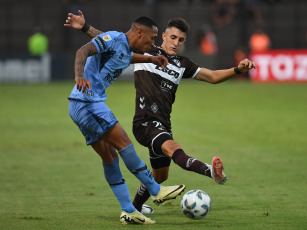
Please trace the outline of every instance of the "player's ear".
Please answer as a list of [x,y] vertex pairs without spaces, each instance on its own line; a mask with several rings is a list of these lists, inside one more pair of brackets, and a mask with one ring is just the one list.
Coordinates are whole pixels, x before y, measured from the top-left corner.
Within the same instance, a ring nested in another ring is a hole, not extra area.
[[137,29],[137,33],[139,40],[143,35],[144,31],[140,28]]
[[162,38],[164,42],[165,40],[166,35],[164,31],[162,34]]

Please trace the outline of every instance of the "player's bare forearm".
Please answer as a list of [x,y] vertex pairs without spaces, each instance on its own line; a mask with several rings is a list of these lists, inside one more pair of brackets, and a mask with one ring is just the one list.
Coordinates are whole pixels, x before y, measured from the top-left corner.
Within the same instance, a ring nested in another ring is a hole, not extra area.
[[100,34],[104,33],[103,32],[97,29],[92,26],[90,26],[89,30],[86,32],[85,32],[88,37],[93,38],[94,38]]
[[236,75],[233,68],[229,69],[221,70],[210,70],[205,68],[201,68],[199,72],[195,77],[196,80],[204,81],[208,82],[212,84],[216,84],[227,80],[231,78],[236,76]]
[[83,46],[77,51],[75,61],[75,80],[77,84],[77,89],[80,91],[84,92],[87,86],[90,90],[91,89],[91,85],[89,81],[88,80],[84,78],[84,68],[87,58],[88,57],[94,55],[98,53],[95,45],[91,42],[90,42]]
[[152,56],[137,54],[138,53],[133,53],[133,56],[131,62],[132,64],[137,63],[149,63],[151,62],[151,58]]
[[234,68],[229,68],[231,69],[219,70],[213,71],[213,82],[211,83],[215,84],[220,83],[237,76],[238,75],[234,72]]
[[203,68],[202,67],[200,71],[199,72],[195,77],[196,80],[205,81],[214,84],[220,83],[239,75],[239,74],[248,72],[251,69],[256,67],[255,63],[247,59],[242,60],[237,67],[228,69],[220,70],[215,70],[215,71]]
[[143,55],[135,53],[134,52],[131,63],[152,63],[157,65],[163,68],[165,68],[167,66],[168,62],[167,58],[162,55],[160,56],[153,56]]

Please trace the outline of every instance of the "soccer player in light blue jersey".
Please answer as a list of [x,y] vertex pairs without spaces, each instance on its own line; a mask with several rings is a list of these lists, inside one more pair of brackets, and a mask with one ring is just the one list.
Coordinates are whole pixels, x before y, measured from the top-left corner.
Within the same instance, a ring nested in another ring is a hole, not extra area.
[[[123,160],[126,166],[147,188],[155,203],[159,204],[166,200],[175,198],[185,189],[185,185],[171,186],[164,187],[158,184],[153,178],[145,163],[139,158],[131,141],[122,127],[112,112],[105,104],[107,96],[105,91],[131,63],[139,63],[150,62],[160,66],[165,67],[168,63],[166,58],[162,56],[145,56],[135,53],[143,53],[153,46],[158,30],[155,23],[149,17],[140,17],[133,22],[130,30],[125,33],[114,31],[105,32],[97,36],[90,42],[83,46],[77,51],[75,61],[75,78],[76,84],[69,97],[69,113],[73,121],[79,128],[86,140],[86,144],[91,146],[96,151],[103,161],[104,175],[112,190],[119,202],[122,210],[120,221],[124,224],[132,223],[147,224],[154,224],[155,222],[137,211],[131,202],[128,189],[119,167],[119,160],[117,151]],[[85,32],[89,30],[89,26],[84,25],[82,29]]]

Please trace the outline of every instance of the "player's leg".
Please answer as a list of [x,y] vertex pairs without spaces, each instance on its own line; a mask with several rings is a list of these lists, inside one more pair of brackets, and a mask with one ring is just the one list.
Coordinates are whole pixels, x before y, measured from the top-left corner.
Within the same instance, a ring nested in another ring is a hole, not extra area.
[[[134,222],[142,224],[152,224],[156,222],[139,213],[131,203],[130,196],[127,186],[121,174],[119,167],[119,161],[117,153],[111,145],[101,140],[101,135],[112,126],[118,122],[115,117],[110,115],[108,110],[104,108],[104,103],[86,103],[75,101],[70,101],[69,108],[69,114],[84,136],[88,145],[91,145],[101,158],[103,160],[103,164],[105,177],[121,206],[122,212],[120,219],[123,224]],[[103,115],[107,114],[107,116]]]
[[[166,133],[166,129],[159,123],[152,121],[148,121],[144,122],[143,121],[139,122],[133,122],[133,133],[137,141],[144,146],[148,148],[152,169],[152,173],[155,180],[159,183],[164,182],[168,177],[169,167],[171,162],[170,158],[165,157],[160,148],[160,152],[154,152],[152,144],[154,139],[162,133]],[[140,211],[142,210],[142,207],[149,198],[150,196],[149,192],[144,184],[140,184],[133,201],[133,205]],[[167,138],[172,138],[169,134]]]
[[121,173],[119,165],[119,159],[117,154],[115,150],[112,146],[105,142],[101,140],[102,141],[96,142],[91,145],[101,158],[103,162],[102,163],[105,177],[112,190],[120,204],[122,210],[128,213],[131,213],[135,211],[135,209],[131,202],[129,193],[127,185]]
[[158,204],[164,202],[165,200],[172,199],[179,195],[185,189],[185,185],[167,186],[168,187],[161,186],[155,181],[151,173],[144,162],[139,158],[136,152],[133,144],[128,137],[126,133],[118,122],[115,126],[110,129],[102,136],[103,140],[109,143],[118,150],[120,155],[129,171],[133,173],[148,189],[152,197],[154,202]]
[[149,136],[151,140],[150,146],[147,142],[147,146],[150,148],[151,152],[150,158],[152,159],[164,157],[167,157],[171,159],[178,165],[185,170],[192,171],[211,177],[210,169],[209,169],[208,165],[194,158],[189,156],[183,151],[181,147],[177,142],[173,140],[172,134],[159,122],[155,121],[151,121],[147,126],[153,131],[146,131],[151,134]]
[[109,144],[101,140],[101,141],[92,144],[93,149],[99,154],[103,161],[104,175],[112,190],[120,204],[122,211],[120,218],[121,223],[124,224],[136,223],[141,224],[154,224],[155,221],[145,216],[136,210],[132,203],[131,203],[129,191],[125,181],[122,176],[119,166],[119,159],[116,150]]
[[[212,177],[211,172],[212,167],[211,166],[196,159],[185,154],[180,145],[173,140],[170,134],[166,133],[162,133],[155,137],[152,141],[152,148],[150,151],[151,163],[153,168],[152,173],[155,179],[159,183],[164,182],[168,177],[169,167],[161,167],[170,164],[170,159],[173,159],[174,162],[182,168],[189,171],[193,171],[206,176]],[[145,186],[141,184],[137,192],[133,201],[133,205],[138,209],[136,210],[141,210],[143,204],[149,199],[149,194]],[[166,157],[162,157],[164,153]]]
[[161,184],[162,183],[168,179],[169,171],[169,166],[165,167],[159,168],[158,169],[152,168],[152,174],[157,183]]
[[109,143],[117,149],[126,166],[129,170],[132,173],[148,188],[153,196],[157,195],[160,189],[160,184],[156,183],[151,174],[145,163],[139,158],[136,152],[133,144],[122,127],[118,122],[116,125],[109,130],[102,136],[103,140]]
[[108,143],[102,140],[99,141],[92,144],[91,145],[92,147],[95,151],[101,158],[104,163],[110,163],[117,159],[118,157],[117,151]]
[[[156,182],[160,184],[165,181],[167,180],[168,176],[170,160],[169,158],[159,158],[154,160],[155,164],[152,163],[153,160],[151,160],[151,164],[153,165],[162,165],[162,163],[158,164],[157,164],[158,162],[163,162],[163,160],[166,160],[166,164],[164,163],[164,166],[165,165],[169,165],[168,166],[156,168],[152,168],[152,174]],[[133,202],[134,207],[139,211],[140,211],[144,214],[145,214],[142,210],[143,206],[145,203],[150,197],[149,191],[148,190],[144,184],[140,184],[135,196]],[[153,211],[154,210],[150,210],[150,212],[146,212],[146,214],[148,213],[152,213]]]
[[164,154],[168,157],[172,158],[173,161],[179,166],[185,170],[190,171],[192,171],[200,174],[205,175],[215,180],[215,182],[219,183],[220,184],[225,184],[227,178],[224,173],[223,170],[224,169],[223,164],[220,158],[218,157],[214,157],[212,163],[212,165],[205,163],[202,162],[194,158],[187,155],[178,143],[173,140],[168,140],[163,143],[161,147]]
[[211,173],[209,168],[208,165],[194,158],[187,155],[176,141],[172,140],[168,140],[163,143],[161,147],[162,151],[165,155],[166,156],[170,158],[179,166],[185,170],[194,172],[211,177]]
[[174,162],[182,168],[189,171],[193,171],[206,176],[213,178],[217,183],[224,184],[227,178],[228,177],[224,177],[223,170],[223,165],[220,159],[215,157],[213,160],[212,166],[187,155],[178,143],[174,141],[172,135],[160,122],[156,121],[148,121],[146,122],[135,122],[133,125],[133,132],[138,142],[143,145],[149,148],[151,152],[151,159],[157,158],[163,156],[173,159]]

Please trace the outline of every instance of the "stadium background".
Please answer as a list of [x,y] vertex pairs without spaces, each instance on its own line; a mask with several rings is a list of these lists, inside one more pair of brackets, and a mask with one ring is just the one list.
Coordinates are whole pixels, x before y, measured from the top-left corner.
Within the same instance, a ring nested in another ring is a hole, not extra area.
[[[160,32],[156,44],[161,44],[161,34],[170,18],[177,17],[183,17],[190,23],[191,27],[189,36],[182,53],[190,57],[197,63],[208,68],[214,69],[231,67],[235,64],[234,55],[236,50],[243,46],[249,53],[249,39],[253,32],[260,24],[270,38],[272,49],[306,49],[307,45],[306,33],[307,29],[307,2],[302,0],[227,0],[233,3],[233,17],[229,23],[221,26],[216,25],[213,19],[212,5],[217,0],[186,0],[114,0],[110,1],[92,0],[56,0],[52,1],[42,0],[24,1],[18,0],[12,1],[0,0],[0,17],[2,22],[0,26],[0,71],[0,82],[26,82],[27,79],[13,80],[17,70],[9,70],[6,66],[8,60],[16,60],[27,61],[27,58],[34,58],[29,55],[27,42],[30,36],[39,29],[49,38],[49,53],[53,62],[50,68],[52,80],[68,80],[72,79],[74,56],[77,49],[90,40],[79,32],[63,26],[68,12],[76,13],[79,8],[84,12],[87,22],[97,28],[105,31],[110,30],[116,30],[126,32],[130,27],[131,22],[140,15],[146,15],[151,17],[157,22]],[[211,55],[204,55],[200,52],[199,43],[202,29],[210,27],[216,36],[218,48],[217,54]],[[252,15],[256,11],[262,16],[262,22],[257,22],[258,19]],[[226,14],[227,9],[221,9],[221,14]]]
[[[230,24],[219,27],[213,24],[211,6],[215,1],[205,1],[186,3],[179,1],[142,0],[118,1],[92,0],[70,3],[60,0],[38,1],[0,0],[0,163],[0,229],[10,230],[39,229],[81,229],[131,229],[135,226],[119,226],[120,207],[104,177],[100,159],[91,148],[85,145],[83,136],[68,115],[68,97],[75,83],[73,79],[73,61],[76,50],[89,40],[84,34],[63,26],[68,12],[82,8],[88,23],[104,30],[128,30],[133,19],[140,15],[152,16],[163,31],[168,19],[179,16],[186,18],[191,25],[191,33],[183,53],[205,67],[220,68],[233,66],[234,51],[242,45],[247,46],[248,38],[256,27],[256,23],[243,5],[243,0],[236,4],[234,17]],[[307,105],[306,84],[257,84],[247,81],[235,80],[216,85],[203,84],[198,81],[183,80],[179,87],[172,113],[173,134],[185,151],[197,159],[208,162],[217,154],[225,162],[225,173],[230,179],[225,186],[220,186],[198,174],[184,171],[174,163],[166,185],[185,183],[188,189],[202,189],[210,195],[212,206],[210,215],[200,222],[183,217],[179,198],[157,208],[150,200],[148,204],[155,207],[155,212],[151,217],[158,222],[155,226],[147,226],[146,229],[170,230],[179,229],[243,230],[276,229],[307,229],[307,200],[305,192],[307,188],[306,170],[307,160]],[[270,37],[273,50],[289,49],[298,54],[302,51],[307,59],[306,44],[307,2],[303,0],[264,1],[259,0],[257,8],[262,13],[264,30]],[[147,149],[137,143],[132,133],[132,121],[135,103],[135,92],[132,81],[116,81],[108,90],[108,104],[134,143],[138,154],[150,166]],[[203,24],[210,24],[218,39],[219,53],[212,56],[199,53],[198,33]],[[26,43],[38,26],[49,37],[49,52],[41,57],[31,56]],[[140,183],[120,160],[121,168],[132,198]],[[307,67],[298,70],[306,77]],[[300,55],[292,60],[300,60]]]

